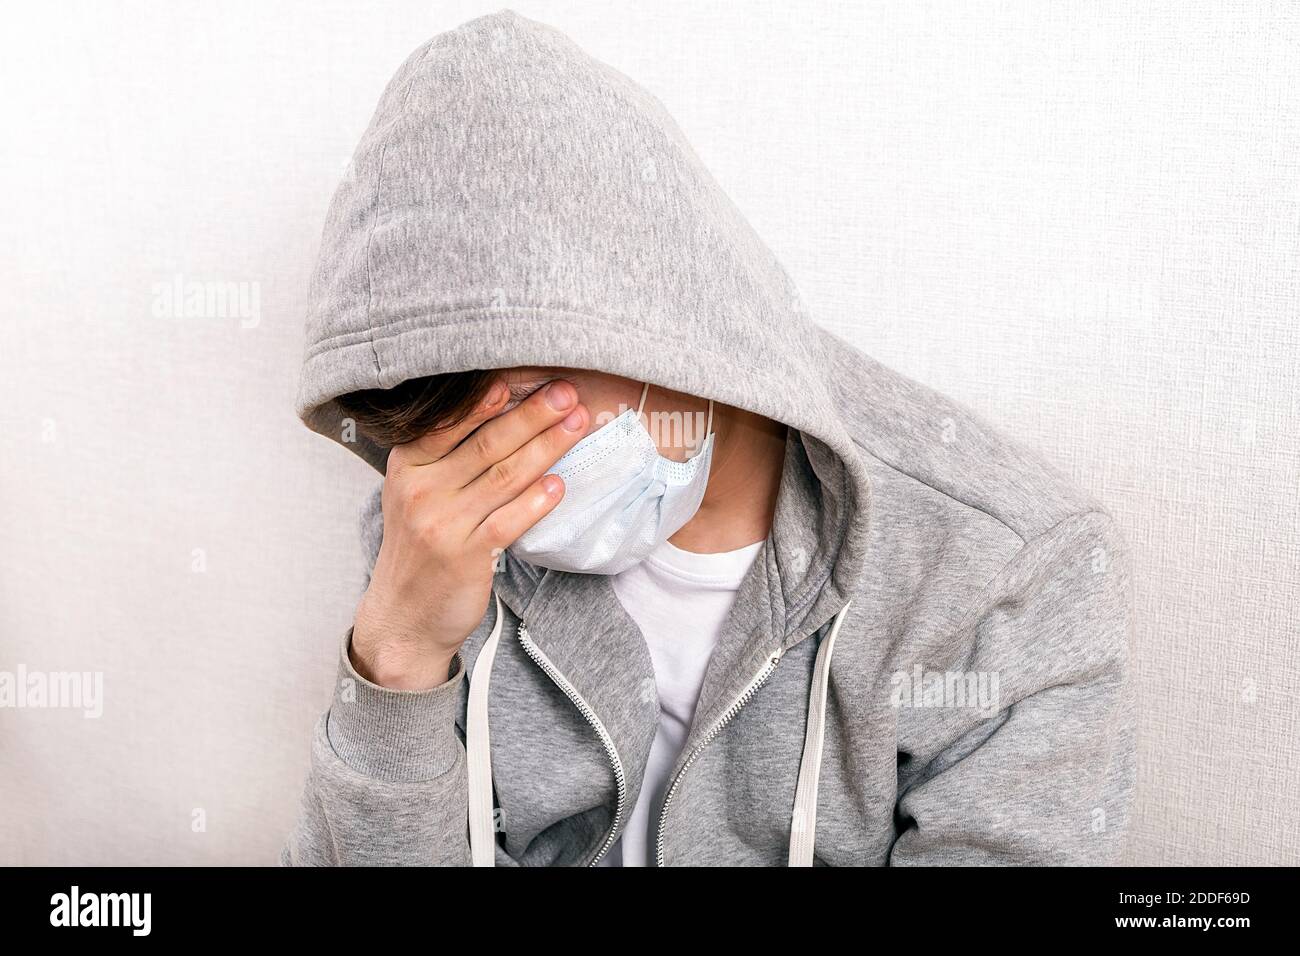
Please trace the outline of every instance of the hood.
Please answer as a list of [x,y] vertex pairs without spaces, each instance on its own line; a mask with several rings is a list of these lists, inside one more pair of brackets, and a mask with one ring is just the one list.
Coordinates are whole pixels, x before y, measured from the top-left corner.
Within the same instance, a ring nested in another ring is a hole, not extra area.
[[817,475],[798,512],[810,519],[809,539],[792,534],[785,586],[807,593],[837,565],[838,592],[826,609],[828,618],[850,591],[845,550],[858,553],[864,540],[868,478],[841,415],[838,396],[851,392],[849,384],[828,379],[846,345],[815,326],[785,271],[710,174],[658,99],[551,27],[504,9],[438,35],[411,54],[388,85],[329,208],[310,294],[306,349],[297,403],[303,421],[383,471],[387,452],[346,428],[335,398],[352,390],[393,387],[408,378],[465,370],[536,365],[574,367],[611,373],[751,410],[798,430],[798,458]]

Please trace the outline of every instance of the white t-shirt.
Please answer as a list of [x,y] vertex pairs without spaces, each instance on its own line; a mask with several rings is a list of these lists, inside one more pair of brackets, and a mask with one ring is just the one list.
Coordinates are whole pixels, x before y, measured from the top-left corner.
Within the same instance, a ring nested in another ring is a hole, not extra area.
[[599,862],[603,866],[652,866],[653,846],[659,808],[672,766],[683,746],[690,727],[708,663],[739,586],[764,542],[758,542],[730,552],[707,554],[688,553],[665,541],[640,563],[612,577],[616,597],[643,633],[653,664],[661,715],[640,792],[621,837]]

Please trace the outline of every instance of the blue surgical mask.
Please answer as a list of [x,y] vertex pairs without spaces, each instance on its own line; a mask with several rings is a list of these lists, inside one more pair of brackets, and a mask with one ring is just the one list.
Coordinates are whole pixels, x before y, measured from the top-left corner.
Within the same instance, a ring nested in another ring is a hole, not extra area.
[[707,436],[696,454],[682,463],[663,457],[640,419],[649,383],[645,385],[637,411],[629,409],[577,443],[548,470],[565,480],[565,495],[556,508],[514,542],[509,549],[514,556],[537,566],[564,571],[614,575],[640,562],[690,520],[698,510],[707,486],[714,440],[712,429],[713,403],[709,402]]

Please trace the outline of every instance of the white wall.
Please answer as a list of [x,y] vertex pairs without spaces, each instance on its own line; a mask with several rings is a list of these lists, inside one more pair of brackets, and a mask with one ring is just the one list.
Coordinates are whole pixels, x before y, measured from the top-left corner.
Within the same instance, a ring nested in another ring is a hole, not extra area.
[[[1124,519],[1136,558],[1142,719],[1140,796],[1129,856],[1134,863],[1300,863],[1300,652],[1295,610],[1300,593],[1300,411],[1300,15],[1286,3],[732,3],[578,4],[520,2],[513,9],[555,25],[656,92],[797,280],[818,315],[876,357],[957,397],[1050,454]],[[0,669],[102,671],[105,713],[97,721],[68,710],[0,709],[0,863],[270,863],[296,811],[312,721],[328,699],[336,641],[349,620],[360,571],[353,513],[372,475],[343,451],[300,427],[292,413],[307,278],[329,195],[390,73],[427,36],[497,7],[460,2],[28,4],[0,39],[0,284],[0,426]],[[256,283],[260,321],[157,317],[154,286],[176,279]]]

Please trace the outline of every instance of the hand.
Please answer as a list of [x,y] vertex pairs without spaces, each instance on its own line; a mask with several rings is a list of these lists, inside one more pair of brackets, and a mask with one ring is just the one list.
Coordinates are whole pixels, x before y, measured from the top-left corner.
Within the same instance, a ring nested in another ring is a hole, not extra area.
[[459,426],[430,433],[390,451],[382,494],[384,537],[369,584],[357,610],[351,642],[351,662],[361,676],[381,686],[405,690],[425,690],[445,682],[456,651],[482,620],[491,594],[492,574],[500,553],[556,506],[565,493],[562,479],[545,471],[585,435],[589,415],[572,384],[556,379],[502,415],[510,390],[498,380],[483,401]]

